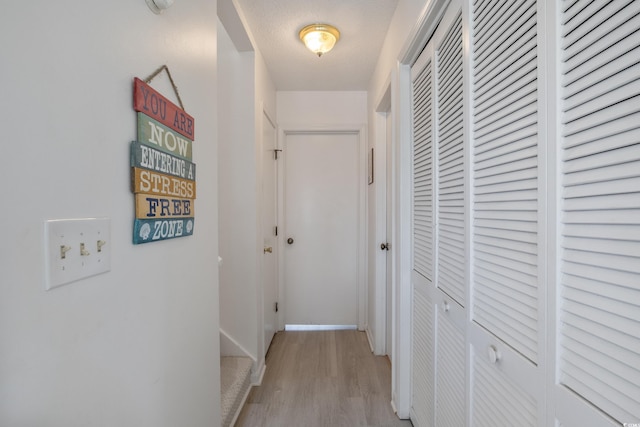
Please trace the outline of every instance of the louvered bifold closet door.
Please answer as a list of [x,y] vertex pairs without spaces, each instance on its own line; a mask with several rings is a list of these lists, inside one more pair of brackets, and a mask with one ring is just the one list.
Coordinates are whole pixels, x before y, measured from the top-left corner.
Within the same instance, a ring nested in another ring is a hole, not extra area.
[[539,355],[538,310],[541,288],[538,271],[539,221],[539,166],[538,43],[537,2],[533,0],[505,1],[479,0],[473,3],[472,55],[473,103],[473,203],[472,242],[473,250],[472,285],[472,418],[474,426],[536,426],[542,415],[538,410],[538,403],[543,400],[542,388],[534,386],[542,374],[537,366]]
[[466,377],[465,361],[466,353],[465,321],[466,289],[466,258],[465,177],[464,88],[461,3],[451,3],[434,38],[436,49],[435,55],[436,119],[436,207],[437,211],[436,236],[437,247],[436,264],[436,282],[438,290],[436,298],[436,396],[435,425],[439,427],[457,427],[465,425],[467,412],[465,391]]
[[499,2],[483,0],[474,4],[474,148],[473,167],[474,181],[473,246],[474,250],[473,293],[473,319],[485,328],[533,362],[537,362],[537,335],[539,282],[538,277],[538,145],[537,52],[536,1]]
[[412,70],[413,130],[413,216],[412,220],[413,238],[413,263],[412,282],[413,290],[412,373],[411,417],[415,426],[420,427],[433,426],[435,374],[434,355],[435,326],[433,288],[433,258],[434,254],[433,231],[433,67],[432,62],[433,48],[429,44]]
[[413,250],[412,294],[413,298],[412,323],[412,389],[411,418],[414,426],[461,427],[465,422],[467,412],[465,394],[465,315],[463,306],[465,298],[465,214],[463,106],[462,23],[459,0],[453,0],[449,5],[435,33],[412,67],[413,139],[413,216],[412,220]]
[[[574,0],[562,2],[561,95],[562,99],[561,134],[561,254],[558,319],[559,347],[559,398],[579,405],[558,404],[557,417],[563,422],[577,412],[589,413],[588,408],[596,408],[595,413],[604,413],[619,423],[640,423],[640,1],[591,2]],[[576,399],[564,399],[564,394],[581,397]]]

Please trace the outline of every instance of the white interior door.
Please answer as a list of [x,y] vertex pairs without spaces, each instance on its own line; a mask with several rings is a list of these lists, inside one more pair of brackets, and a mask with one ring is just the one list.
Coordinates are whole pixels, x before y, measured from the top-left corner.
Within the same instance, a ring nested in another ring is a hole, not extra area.
[[387,246],[386,267],[386,310],[385,345],[386,353],[390,360],[392,359],[392,350],[393,324],[392,320],[393,312],[392,308],[393,304],[392,296],[393,276],[392,263],[393,257],[391,252],[394,248],[392,236],[392,214],[393,204],[392,179],[393,175],[392,164],[393,160],[392,155],[392,124],[391,113],[388,112],[386,118],[386,242]]
[[359,189],[359,135],[355,133],[294,133],[285,135],[284,210],[285,214],[284,241],[284,253],[285,325],[358,325]]
[[276,303],[277,299],[277,282],[278,250],[276,229],[277,219],[277,163],[275,155],[276,141],[276,130],[274,125],[266,114],[263,114],[262,127],[263,153],[262,185],[263,203],[263,222],[262,226],[264,243],[263,272],[264,333],[265,351],[267,351],[277,327]]

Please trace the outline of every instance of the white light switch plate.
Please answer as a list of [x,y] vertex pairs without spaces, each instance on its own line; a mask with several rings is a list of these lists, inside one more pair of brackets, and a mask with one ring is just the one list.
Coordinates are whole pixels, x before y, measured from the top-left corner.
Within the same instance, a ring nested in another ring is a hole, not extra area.
[[109,271],[111,258],[110,218],[83,218],[85,219],[51,220],[45,222],[45,264],[46,272],[45,289],[47,290],[88,277]]

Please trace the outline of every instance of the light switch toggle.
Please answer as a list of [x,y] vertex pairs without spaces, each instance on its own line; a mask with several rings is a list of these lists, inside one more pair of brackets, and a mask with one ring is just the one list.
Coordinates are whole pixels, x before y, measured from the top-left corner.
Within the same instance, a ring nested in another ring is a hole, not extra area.
[[102,240],[98,240],[97,243],[97,252],[102,252],[102,248],[105,244],[106,246],[106,241]]
[[80,255],[83,256],[89,256],[90,254],[90,252],[86,250],[85,245],[84,243],[80,243]]
[[60,247],[60,259],[66,259],[66,253],[71,250],[71,248],[70,246],[62,245]]

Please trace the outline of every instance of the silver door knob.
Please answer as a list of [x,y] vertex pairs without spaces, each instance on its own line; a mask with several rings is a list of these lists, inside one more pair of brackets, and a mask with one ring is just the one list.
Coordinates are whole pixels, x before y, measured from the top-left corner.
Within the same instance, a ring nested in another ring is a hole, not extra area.
[[383,243],[380,245],[380,249],[383,250],[384,250],[388,251],[390,247],[391,246],[387,243]]
[[294,243],[294,239],[290,237],[290,238],[287,239],[287,243],[290,245]]

